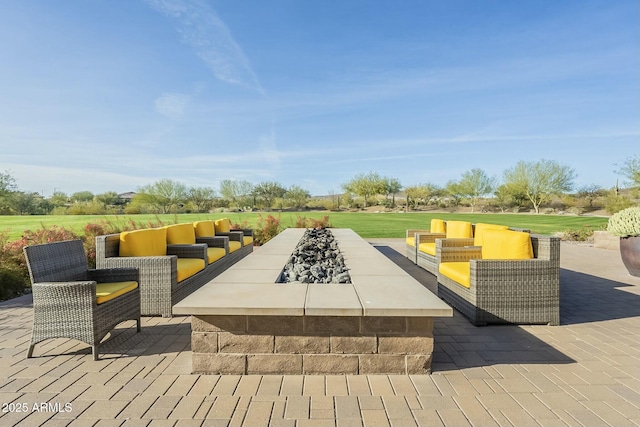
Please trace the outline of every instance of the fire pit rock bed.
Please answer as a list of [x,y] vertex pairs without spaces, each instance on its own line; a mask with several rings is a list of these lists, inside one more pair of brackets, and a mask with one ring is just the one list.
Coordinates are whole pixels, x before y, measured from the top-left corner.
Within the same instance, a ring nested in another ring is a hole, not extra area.
[[297,282],[306,283],[351,283],[349,273],[344,261],[344,257],[340,252],[337,241],[329,229],[308,229],[302,237],[284,268],[283,272],[279,281],[283,283]]
[[433,347],[433,326],[435,317],[452,317],[452,309],[403,270],[350,229],[331,229],[351,279],[351,283],[277,283],[282,279],[284,266],[289,262],[304,233],[305,229],[288,229],[174,306],[174,314],[192,314],[192,369],[193,373],[220,374],[423,374],[430,372]]

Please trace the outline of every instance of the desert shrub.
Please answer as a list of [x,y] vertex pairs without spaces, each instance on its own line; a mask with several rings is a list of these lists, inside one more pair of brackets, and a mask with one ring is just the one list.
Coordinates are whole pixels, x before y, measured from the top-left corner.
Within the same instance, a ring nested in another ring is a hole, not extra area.
[[612,193],[606,198],[605,203],[605,210],[610,214],[614,214],[622,210],[637,205],[630,198]]
[[272,215],[268,215],[265,220],[259,213],[257,224],[254,230],[254,242],[257,246],[262,245],[274,237],[282,231],[280,216],[278,214],[278,218],[273,217]]
[[324,216],[320,219],[318,219],[310,218],[310,227],[315,228],[332,228],[331,224],[329,220],[329,216]]
[[567,209],[567,211],[568,213],[576,215],[580,215],[584,214],[585,210],[585,208],[580,206],[573,206]]
[[562,240],[583,242],[591,240],[593,236],[594,230],[591,226],[583,226],[578,229],[567,229],[560,233],[560,237]]

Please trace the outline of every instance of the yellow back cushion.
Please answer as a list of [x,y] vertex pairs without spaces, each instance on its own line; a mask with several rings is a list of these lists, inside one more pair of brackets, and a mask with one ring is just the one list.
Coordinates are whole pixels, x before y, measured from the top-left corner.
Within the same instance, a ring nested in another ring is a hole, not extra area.
[[214,222],[209,220],[204,221],[193,222],[196,237],[211,237],[215,236]]
[[473,237],[473,230],[471,222],[463,221],[447,221],[446,230],[446,238],[469,238]]
[[186,223],[184,224],[178,224],[164,227],[167,229],[167,244],[195,244],[195,230],[192,223]]
[[483,234],[485,230],[489,229],[504,230],[508,230],[508,226],[492,224],[482,223],[478,223],[475,225],[474,236],[474,246],[482,246],[483,240]]
[[230,230],[230,220],[227,218],[223,218],[215,221],[215,231],[217,232],[224,233],[228,233]]
[[162,256],[166,255],[166,237],[167,233],[165,228],[152,228],[150,229],[143,229],[120,233],[119,256]]
[[503,259],[512,260],[533,259],[533,250],[530,235],[529,233],[506,230],[485,229],[483,233],[482,259]]
[[435,233],[445,233],[446,231],[446,224],[444,220],[438,219],[432,219],[430,223],[430,232]]

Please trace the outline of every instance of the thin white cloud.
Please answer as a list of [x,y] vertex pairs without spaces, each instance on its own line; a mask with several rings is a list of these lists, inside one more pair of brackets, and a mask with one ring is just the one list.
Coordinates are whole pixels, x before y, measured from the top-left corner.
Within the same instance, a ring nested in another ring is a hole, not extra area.
[[172,19],[184,43],[193,48],[198,56],[205,62],[219,80],[232,84],[247,87],[265,93],[242,48],[235,40],[226,24],[210,6],[201,0],[145,0],[151,7]]
[[156,99],[155,104],[155,108],[157,112],[171,119],[177,119],[183,116],[187,105],[191,98],[189,95],[176,93],[165,93]]

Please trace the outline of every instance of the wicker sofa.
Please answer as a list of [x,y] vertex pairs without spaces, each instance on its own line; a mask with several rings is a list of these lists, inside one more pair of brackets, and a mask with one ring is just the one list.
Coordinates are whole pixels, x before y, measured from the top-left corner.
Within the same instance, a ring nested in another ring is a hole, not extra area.
[[[229,236],[210,236],[206,238],[200,238],[195,236],[195,224],[191,223],[166,227],[133,231],[96,237],[96,264],[98,268],[132,267],[138,269],[141,300],[141,313],[146,316],[159,315],[166,317],[172,317],[172,306],[252,252],[251,244],[233,252],[229,250]],[[189,237],[185,238],[184,233],[189,230]]]
[[435,244],[440,246],[441,257],[438,269],[438,296],[465,315],[474,325],[481,326],[490,323],[514,323],[559,325],[559,285],[560,239],[556,237],[544,236],[508,230],[484,230],[483,246],[459,247],[449,251],[442,251],[442,240]]
[[419,233],[422,237],[422,242],[426,243],[429,242],[435,242],[435,238],[444,238],[446,235],[446,221],[439,219],[432,219],[430,223],[430,227],[428,230],[422,229],[410,229],[406,230],[406,255],[413,263],[417,264],[417,254],[420,242],[416,237]]
[[437,257],[436,248],[436,242],[442,239],[453,240],[472,237],[474,228],[471,222],[463,221],[446,221],[446,230],[443,235],[442,233],[416,233],[415,237],[417,250],[416,263],[433,275],[437,275],[439,261]]

